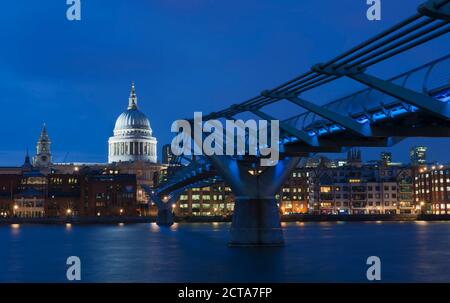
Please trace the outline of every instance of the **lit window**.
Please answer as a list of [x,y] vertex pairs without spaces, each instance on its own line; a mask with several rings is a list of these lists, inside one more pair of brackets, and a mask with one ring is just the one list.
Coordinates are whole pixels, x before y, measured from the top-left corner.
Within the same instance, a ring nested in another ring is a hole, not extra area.
[[331,187],[329,186],[324,186],[320,187],[321,194],[322,193],[327,193],[331,192]]

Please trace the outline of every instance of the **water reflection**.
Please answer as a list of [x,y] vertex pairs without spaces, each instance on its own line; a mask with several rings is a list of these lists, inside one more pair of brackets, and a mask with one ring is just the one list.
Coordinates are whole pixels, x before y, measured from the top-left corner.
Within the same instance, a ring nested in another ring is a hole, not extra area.
[[11,224],[11,234],[14,236],[16,236],[20,234],[20,224]]
[[152,232],[158,232],[160,229],[160,227],[155,223],[150,223],[150,228]]
[[381,222],[328,222],[324,223],[304,222],[282,223],[286,242],[284,247],[257,248],[245,247],[227,247],[230,223],[178,223],[169,228],[159,227],[155,224],[81,225],[76,228],[72,225],[13,225],[0,227],[0,238],[2,242],[0,253],[0,282],[14,281],[31,282],[64,282],[64,275],[60,275],[61,265],[64,269],[66,257],[74,254],[81,257],[83,265],[83,281],[88,282],[305,282],[365,282],[366,258],[371,255],[379,256],[383,262],[383,282],[450,282],[450,222]]

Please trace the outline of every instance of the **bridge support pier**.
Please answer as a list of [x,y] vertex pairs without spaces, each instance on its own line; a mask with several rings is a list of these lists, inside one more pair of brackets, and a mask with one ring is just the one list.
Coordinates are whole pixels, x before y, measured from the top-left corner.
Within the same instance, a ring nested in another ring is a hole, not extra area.
[[162,208],[164,209],[158,209],[158,212],[156,222],[158,226],[169,226],[173,225],[174,221],[174,217],[172,209],[166,208]]
[[173,225],[174,221],[174,216],[172,206],[176,201],[178,197],[177,193],[173,193],[173,194],[169,196],[165,196],[163,199],[157,194],[152,195],[151,197],[153,201],[157,205],[158,211],[157,215],[156,222],[158,226],[169,226]]
[[256,169],[248,166],[248,163],[243,163],[230,157],[222,156],[214,156],[212,160],[216,169],[230,186],[235,196],[235,203],[229,242],[230,246],[280,246],[285,244],[280,222],[280,216],[275,197],[284,182],[298,163],[301,158],[286,158],[279,161],[277,165],[268,167],[260,167]]
[[229,244],[233,246],[279,246],[284,245],[284,239],[280,224],[280,216],[275,198],[268,198],[264,199],[254,198],[236,198],[230,233],[230,239]]

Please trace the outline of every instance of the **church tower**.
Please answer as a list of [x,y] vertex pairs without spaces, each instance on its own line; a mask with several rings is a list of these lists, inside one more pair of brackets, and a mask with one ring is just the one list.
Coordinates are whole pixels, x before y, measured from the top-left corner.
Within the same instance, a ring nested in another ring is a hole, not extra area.
[[37,145],[37,151],[36,155],[34,159],[34,166],[38,167],[39,168],[47,168],[51,162],[51,157],[50,146],[51,142],[48,135],[46,128],[46,126],[44,123]]

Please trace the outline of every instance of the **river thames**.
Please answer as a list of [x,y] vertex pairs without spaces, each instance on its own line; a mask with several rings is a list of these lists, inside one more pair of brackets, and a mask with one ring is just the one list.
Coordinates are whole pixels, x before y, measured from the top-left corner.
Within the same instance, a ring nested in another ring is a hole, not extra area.
[[367,256],[378,256],[381,260],[381,282],[450,282],[450,222],[419,222],[365,222],[283,223],[286,245],[282,247],[260,248],[227,247],[229,223],[194,223],[176,224],[169,228],[160,228],[156,224],[80,225],[0,225],[0,282],[66,282],[66,259],[70,256],[78,256],[81,260],[81,282],[366,282]]

